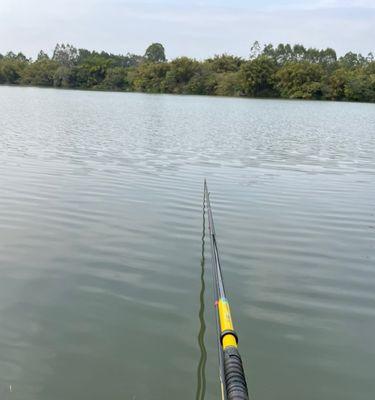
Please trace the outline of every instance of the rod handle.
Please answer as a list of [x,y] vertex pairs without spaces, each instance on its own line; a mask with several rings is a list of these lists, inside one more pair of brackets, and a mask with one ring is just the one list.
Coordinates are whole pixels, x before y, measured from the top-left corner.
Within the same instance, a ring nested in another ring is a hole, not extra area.
[[237,348],[233,346],[230,346],[223,350],[224,360],[224,370],[225,384],[227,395],[227,400],[249,400],[247,385],[244,372],[241,358]]

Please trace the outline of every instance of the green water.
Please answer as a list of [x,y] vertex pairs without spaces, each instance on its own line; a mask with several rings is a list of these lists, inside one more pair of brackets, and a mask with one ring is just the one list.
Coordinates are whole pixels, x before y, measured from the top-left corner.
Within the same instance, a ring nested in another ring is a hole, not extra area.
[[1,400],[203,399],[218,399],[219,393],[215,328],[209,245],[203,234],[203,177],[208,179],[227,292],[231,303],[251,393],[256,400],[373,400],[375,389],[375,106],[370,104],[331,103],[68,91],[47,89],[0,87],[0,396]]

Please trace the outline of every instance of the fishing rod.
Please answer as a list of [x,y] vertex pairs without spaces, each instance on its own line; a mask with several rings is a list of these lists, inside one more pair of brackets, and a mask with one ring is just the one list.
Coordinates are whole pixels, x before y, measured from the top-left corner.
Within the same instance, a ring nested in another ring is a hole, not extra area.
[[204,191],[208,217],[212,259],[212,267],[213,275],[216,316],[217,334],[219,361],[219,366],[222,400],[249,400],[246,380],[240,355],[238,349],[238,336],[234,330],[228,300],[226,297],[222,274],[214,224],[206,180],[204,182]]

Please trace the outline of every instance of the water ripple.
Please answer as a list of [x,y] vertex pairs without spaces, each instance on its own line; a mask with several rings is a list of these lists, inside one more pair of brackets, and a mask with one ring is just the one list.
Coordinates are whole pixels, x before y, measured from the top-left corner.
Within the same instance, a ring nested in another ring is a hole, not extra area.
[[375,329],[375,167],[374,104],[231,99],[188,96],[160,96],[0,87],[0,188],[0,346],[0,398],[24,400],[71,399],[165,399],[218,398],[214,318],[212,300],[210,274],[202,275],[202,222],[201,205],[203,177],[208,178],[225,279],[252,393],[258,399],[316,398],[369,400],[375,391],[373,376],[375,358],[373,333]]

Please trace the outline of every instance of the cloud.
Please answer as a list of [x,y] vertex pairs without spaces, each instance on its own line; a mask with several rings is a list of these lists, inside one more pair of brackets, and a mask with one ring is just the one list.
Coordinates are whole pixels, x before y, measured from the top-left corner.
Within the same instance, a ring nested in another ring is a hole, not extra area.
[[264,43],[292,42],[317,47],[333,47],[341,53],[351,50],[366,53],[374,50],[375,24],[375,3],[371,0],[320,0],[316,2],[271,0],[255,1],[234,0],[230,2],[222,0],[180,1],[143,0],[137,1],[113,0],[64,0],[53,2],[45,0],[18,0],[16,8],[13,0],[0,0],[0,34],[2,38],[0,52],[11,50],[24,52],[30,56],[35,56],[40,49],[45,49],[51,52],[56,42],[69,42],[79,47],[122,53],[130,52],[143,53],[149,42],[160,41],[165,45],[168,57],[172,58],[181,55],[203,58],[224,52],[247,56],[251,42],[258,40]]
[[333,10],[348,9],[375,9],[375,4],[374,0],[319,0],[311,1],[299,0],[294,0],[282,3],[274,1],[268,4],[268,9],[278,10],[282,9],[297,10],[324,10],[329,9]]

